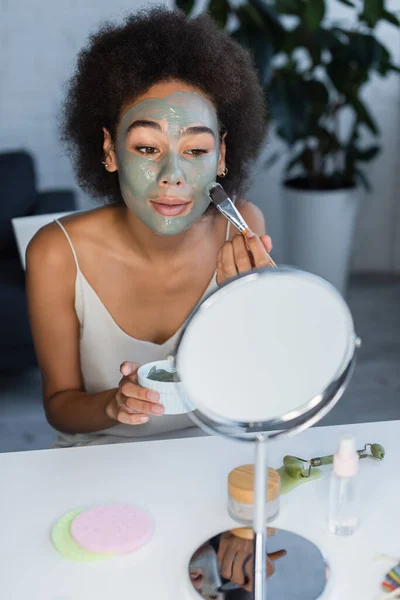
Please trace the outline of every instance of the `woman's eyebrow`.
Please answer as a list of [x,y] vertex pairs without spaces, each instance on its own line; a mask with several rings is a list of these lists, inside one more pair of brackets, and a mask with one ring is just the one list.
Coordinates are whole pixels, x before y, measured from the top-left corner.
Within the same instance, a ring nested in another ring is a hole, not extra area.
[[137,128],[144,127],[146,127],[154,129],[158,131],[162,132],[161,126],[155,121],[147,120],[142,119],[144,120],[137,120],[132,123],[128,128],[126,132],[126,136],[127,135],[133,130]]
[[[137,128],[145,127],[150,128],[162,132],[161,126],[155,121],[141,119],[133,122],[128,128],[126,132],[127,137],[131,131]],[[206,126],[201,125],[197,126],[189,126],[185,128],[182,132],[182,137],[184,136],[202,134],[210,134],[215,140],[215,135],[212,129]]]
[[212,135],[215,140],[215,135],[212,129],[206,126],[189,126],[184,129],[182,133],[182,136],[192,135],[199,134],[204,134],[204,133]]

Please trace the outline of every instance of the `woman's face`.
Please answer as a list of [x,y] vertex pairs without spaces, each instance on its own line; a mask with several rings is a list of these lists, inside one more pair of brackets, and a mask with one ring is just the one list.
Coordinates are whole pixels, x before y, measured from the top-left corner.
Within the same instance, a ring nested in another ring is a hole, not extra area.
[[154,86],[123,114],[119,125],[114,149],[116,166],[119,172],[119,182],[123,198],[129,209],[133,211],[142,222],[154,232],[161,235],[175,235],[184,231],[204,214],[210,201],[205,191],[206,186],[215,180],[224,167],[225,143],[220,144],[219,129],[216,112],[209,100],[189,86],[176,82],[168,82]]

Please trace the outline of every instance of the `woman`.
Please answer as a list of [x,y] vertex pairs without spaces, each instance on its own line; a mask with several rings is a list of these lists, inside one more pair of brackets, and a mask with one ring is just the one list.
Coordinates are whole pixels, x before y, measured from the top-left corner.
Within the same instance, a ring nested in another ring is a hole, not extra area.
[[27,285],[31,324],[43,381],[44,403],[48,421],[59,433],[57,446],[83,445],[193,435],[198,431],[187,416],[164,416],[157,393],[139,387],[136,374],[138,365],[169,356],[180,330],[196,303],[225,280],[252,268],[244,239],[230,231],[224,218],[210,204],[203,187],[218,178],[236,202],[253,232],[247,240],[256,267],[268,265],[271,240],[265,234],[262,214],[254,205],[239,200],[250,162],[257,154],[265,131],[263,97],[247,52],[215,27],[207,15],[188,22],[180,12],[159,8],[129,17],[121,26],[106,25],[96,33],[79,55],[76,71],[70,83],[63,111],[63,136],[71,152],[79,182],[93,196],[108,199],[108,205],[55,222],[39,231],[27,250]]

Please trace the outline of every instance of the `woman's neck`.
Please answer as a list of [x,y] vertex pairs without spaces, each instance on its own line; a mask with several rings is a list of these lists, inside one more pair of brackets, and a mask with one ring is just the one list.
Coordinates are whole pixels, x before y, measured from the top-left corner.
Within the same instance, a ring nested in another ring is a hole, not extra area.
[[130,210],[125,205],[121,205],[118,214],[116,224],[122,235],[124,243],[148,261],[153,262],[163,259],[184,256],[198,248],[204,244],[205,240],[217,235],[217,222],[218,220],[214,214],[209,214],[200,219],[185,231],[179,234],[171,236],[164,236],[156,234],[151,230]]

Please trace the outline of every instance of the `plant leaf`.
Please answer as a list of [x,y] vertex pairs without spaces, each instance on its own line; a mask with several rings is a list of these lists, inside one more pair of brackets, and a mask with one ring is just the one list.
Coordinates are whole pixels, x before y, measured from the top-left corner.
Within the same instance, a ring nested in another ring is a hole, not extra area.
[[353,8],[355,8],[355,4],[349,0],[338,0],[343,4],[349,6]]
[[374,28],[377,23],[382,17],[384,9],[384,0],[364,0],[364,6],[363,11],[359,18],[361,20],[366,22],[369,27]]
[[377,45],[378,47],[379,45],[379,60],[377,65],[376,66],[377,71],[383,76],[387,74],[390,69],[390,54],[386,47],[376,41]]
[[193,9],[195,4],[195,0],[175,0],[177,8],[178,8],[183,11],[186,15],[190,15]]
[[337,49],[335,58],[330,63],[326,65],[326,71],[333,84],[339,92],[345,96],[351,104],[353,98],[357,97],[361,86],[367,82],[369,78],[369,70],[360,66],[356,61],[352,61],[351,57],[341,54],[340,49]]
[[357,117],[359,123],[364,123],[368,128],[374,135],[379,135],[379,130],[377,125],[375,121],[365,105],[359,98],[355,98],[352,103],[354,109],[356,113]]
[[224,28],[227,22],[230,11],[230,6],[227,0],[210,0],[207,11],[211,17],[217,24],[220,28]]
[[309,113],[316,122],[325,113],[329,102],[329,94],[328,90],[323,82],[318,80],[305,80],[302,85],[305,94],[309,104]]
[[262,87],[264,87],[270,83],[273,72],[273,65],[272,60],[276,49],[266,36],[262,34],[253,35],[251,39],[251,48],[253,55],[255,64]]
[[275,5],[277,10],[279,14],[286,14],[291,15],[302,16],[303,12],[303,3],[296,0],[275,0]]
[[305,46],[309,40],[310,41],[315,44],[318,44],[321,48],[325,49],[334,49],[342,46],[343,45],[336,35],[336,28],[328,29],[323,27],[319,27],[318,29],[310,33],[307,37]]
[[299,26],[287,34],[289,37],[287,43],[292,45],[291,52],[298,47],[305,47],[309,54],[315,66],[321,65],[321,54],[324,49],[328,49],[332,52],[337,48],[341,46],[341,42],[335,35],[334,30],[330,30],[320,27],[312,31],[307,31],[301,26]]
[[284,43],[282,50],[289,55],[298,47],[305,46],[305,39],[304,30],[300,25],[291,30],[286,31]]
[[333,154],[341,150],[341,145],[339,140],[334,132],[330,132],[325,127],[317,126],[312,132],[313,137],[317,137],[320,152],[325,156],[329,154]]
[[306,147],[303,152],[301,157],[303,166],[305,171],[308,173],[312,173],[313,169],[313,154],[312,150],[308,147]]
[[249,4],[255,6],[261,14],[262,13],[269,20],[274,21],[277,26],[281,27],[281,25],[277,11],[272,6],[267,4],[264,0],[248,0]]
[[302,20],[306,29],[311,31],[317,29],[320,25],[325,13],[325,0],[309,0],[304,3],[304,11]]
[[307,135],[309,108],[306,95],[304,91],[302,79],[295,73],[283,69],[279,71],[275,71],[275,75],[267,91],[269,102],[270,113],[273,120],[277,126],[277,132],[290,146]]
[[377,145],[375,145],[363,150],[356,149],[355,157],[356,161],[367,162],[368,162],[373,159],[380,153],[381,149],[381,147]]
[[302,163],[302,158],[304,151],[304,147],[303,149],[291,158],[286,165],[285,170],[287,175],[297,164]]
[[281,153],[279,152],[275,152],[270,156],[268,157],[264,164],[264,168],[268,169],[272,167],[279,159],[281,155]]
[[287,164],[285,169],[287,176],[293,168],[299,164],[301,164],[304,172],[305,172],[307,177],[312,177],[313,167],[313,153],[311,149],[306,145],[302,150],[293,157],[291,159]]
[[[240,12],[242,16],[241,26],[232,33],[231,37],[249,50],[253,56],[254,64],[258,73],[260,83],[264,87],[269,84],[272,76],[272,59],[277,50],[274,44],[274,39],[273,35],[268,35],[265,31],[260,29],[251,22],[248,14]],[[244,8],[241,6],[240,11]]]
[[381,18],[394,25],[398,27],[400,27],[400,20],[395,14],[384,9],[382,12]]
[[259,11],[256,7],[250,4],[244,4],[239,7],[235,12],[237,16],[243,25],[251,26],[256,27],[261,30],[264,30],[264,22],[262,16]]
[[255,65],[258,72],[261,85],[264,87],[269,84],[272,76],[272,58],[283,46],[285,38],[285,32],[275,12],[267,7],[262,10],[259,8],[260,0],[252,0],[247,4],[242,5],[233,11],[240,22],[240,27],[234,31],[231,35],[234,39],[250,50],[253,55]]
[[267,5],[264,0],[249,0],[249,10],[252,9],[256,10],[261,17],[263,23],[262,28],[267,34],[267,35],[272,37],[273,45],[279,50],[283,45],[285,40],[286,32],[281,23],[278,14],[272,6]]
[[356,62],[359,68],[364,69],[368,69],[379,64],[381,52],[380,45],[372,35],[355,32],[351,32],[349,35],[349,43],[347,49],[347,60]]
[[354,171],[355,176],[358,181],[360,181],[366,191],[371,191],[371,186],[369,182],[369,181],[365,175],[361,170],[356,168]]

